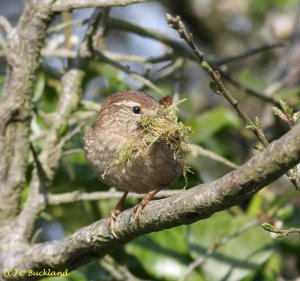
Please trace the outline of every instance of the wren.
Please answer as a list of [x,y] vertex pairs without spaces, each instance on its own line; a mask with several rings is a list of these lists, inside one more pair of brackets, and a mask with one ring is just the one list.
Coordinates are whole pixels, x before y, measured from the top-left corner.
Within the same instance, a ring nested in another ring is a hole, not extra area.
[[112,215],[110,223],[111,229],[117,216],[123,209],[124,201],[129,191],[146,194],[140,203],[134,207],[133,214],[133,221],[137,219],[148,202],[153,198],[156,193],[172,184],[183,172],[183,164],[180,153],[174,158],[174,149],[171,143],[160,138],[144,151],[138,153],[135,158],[116,166],[111,166],[120,156],[120,150],[133,138],[138,141],[142,141],[144,132],[139,123],[144,114],[151,112],[156,113],[159,107],[167,107],[172,105],[172,97],[167,97],[158,101],[145,93],[133,90],[128,91],[118,92],[107,97],[103,102],[98,116],[87,132],[84,139],[84,144],[87,158],[100,180],[110,186],[125,191],[116,208],[112,211]]

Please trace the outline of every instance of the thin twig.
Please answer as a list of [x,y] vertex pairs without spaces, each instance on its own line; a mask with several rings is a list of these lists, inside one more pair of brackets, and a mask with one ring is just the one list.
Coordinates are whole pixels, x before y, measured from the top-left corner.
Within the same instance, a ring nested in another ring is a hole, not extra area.
[[[91,192],[85,193],[87,192],[76,191],[58,194],[48,194],[48,201],[49,205],[55,205],[66,204],[74,202],[87,201],[95,201],[109,199],[119,199],[123,194],[123,192],[117,191],[113,189],[111,190],[106,192],[102,191],[96,192]],[[164,198],[172,196],[179,193],[183,191],[184,190],[161,190],[156,196],[156,198]],[[129,193],[127,197],[127,198],[138,199],[143,198],[145,194]]]
[[184,45],[177,41],[170,38],[164,34],[156,31],[149,28],[139,26],[134,24],[127,21],[116,19],[110,18],[108,21],[108,27],[126,32],[134,33],[138,35],[146,38],[150,38],[160,42],[166,45],[171,47],[177,53],[186,57],[193,59],[193,57]]
[[161,96],[165,96],[164,92],[150,81],[150,80],[142,76],[136,72],[125,66],[109,58],[103,53],[98,49],[97,51],[96,49],[96,54],[98,55],[100,59],[113,66],[121,70],[126,73],[133,79],[138,81],[147,86]]
[[[221,79],[220,73],[212,68],[208,62],[204,59],[204,55],[199,49],[194,42],[192,34],[187,32],[184,24],[179,16],[174,17],[169,14],[166,15],[168,25],[177,31],[180,37],[184,39],[198,59],[202,68],[206,71],[213,81],[212,87],[216,93],[223,96],[232,106],[240,117],[245,123],[247,129],[251,130],[264,147],[265,149],[269,144],[269,143],[265,136],[258,117],[254,123],[250,117],[246,114],[237,101],[229,92],[224,85]],[[299,177],[295,178],[295,174],[291,171],[288,171],[286,174],[295,187],[300,191],[300,182]]]
[[148,63],[158,63],[172,60],[174,57],[174,55],[170,54],[164,54],[160,56],[156,57],[148,57],[150,58],[134,55],[122,54],[113,52],[108,50],[104,50],[103,53],[105,55],[109,58],[116,61],[125,61],[139,63],[143,63],[141,64]]
[[136,277],[128,270],[127,266],[120,264],[109,255],[107,255],[102,259],[99,261],[100,265],[109,273],[110,273],[113,280],[120,281],[148,281],[145,279],[141,279]]
[[[166,54],[156,57],[146,57],[134,55],[124,54],[114,52],[107,50],[102,50],[102,53],[107,57],[112,60],[120,62],[124,61],[144,64],[147,63],[158,63],[172,60],[174,59],[174,55],[170,54]],[[74,50],[70,50],[65,48],[59,48],[51,50],[43,48],[41,52],[43,57],[49,57],[76,58],[78,53]],[[0,53],[0,57],[5,55],[4,51],[2,55],[2,53]]]
[[267,148],[268,142],[263,133],[243,110],[235,99],[231,95],[225,87],[223,83],[220,78],[221,78],[219,72],[215,71],[205,59],[204,61],[204,54],[199,50],[194,41],[191,32],[189,35],[187,32],[185,26],[181,20],[179,16],[174,17],[168,14],[167,15],[167,21],[170,27],[176,30],[179,34],[181,38],[183,38],[190,47],[198,59],[202,68],[205,70],[215,83],[216,90],[215,90],[218,94],[223,95],[236,111],[242,120],[247,124],[251,126],[251,129],[256,136],[265,147]]
[[84,153],[84,149],[82,148],[74,148],[72,149],[64,150],[62,155],[63,157],[78,153]]
[[191,144],[190,147],[190,151],[193,157],[194,155],[195,157],[200,155],[201,156],[206,157],[222,164],[234,169],[238,168],[239,166],[223,157],[211,151],[206,149],[199,145]]
[[75,25],[80,25],[85,23],[86,21],[86,19],[74,19],[76,20],[72,20],[61,23],[48,29],[48,33],[55,33],[59,32],[68,27]]
[[13,28],[9,22],[6,17],[2,16],[0,16],[0,28],[2,28],[8,36],[11,32],[12,32]]
[[193,271],[198,267],[204,263],[208,258],[210,256],[218,250],[218,249],[226,244],[233,239],[242,234],[253,227],[257,226],[259,221],[255,220],[248,223],[243,226],[235,232],[229,235],[222,238],[218,241],[215,242],[211,247],[206,250],[206,252],[192,263],[189,266],[180,281],[185,281],[192,272]]
[[251,49],[237,55],[227,57],[219,58],[214,59],[213,63],[215,64],[213,65],[219,65],[226,64],[247,58],[254,55],[258,54],[264,51],[276,48],[286,47],[287,45],[287,43],[283,42],[276,42],[278,43],[268,44],[255,48]]
[[67,143],[77,134],[81,132],[83,128],[86,124],[86,120],[84,120],[84,121],[78,124],[74,129],[69,132],[62,138],[61,139],[58,145],[56,146],[61,146],[61,148]]
[[[188,52],[181,44],[176,41],[171,39],[163,34],[153,30],[143,27],[137,26],[131,23],[122,20],[112,19],[108,19],[108,26],[112,28],[134,33],[145,37],[154,39],[167,45],[174,49],[175,52],[181,56],[193,60],[193,55]],[[212,56],[208,56],[208,61],[213,65],[218,65],[235,61],[243,58],[248,57],[273,48],[284,47],[286,43],[272,43],[274,44],[265,45],[249,50],[235,56],[224,58],[216,58]],[[127,55],[115,54],[109,51],[102,51],[103,54],[112,60],[119,61],[130,61],[140,63],[152,63],[164,61],[174,58],[174,54],[167,54],[157,58],[149,58]],[[245,85],[233,78],[225,71],[220,71],[222,77],[234,85],[251,95],[264,101],[274,103],[272,104],[278,105],[277,99],[265,95],[257,90]],[[71,50],[58,49],[56,50],[43,50],[42,53],[46,56],[57,56],[72,57],[76,56],[76,52]]]
[[[150,38],[158,41],[166,45],[171,47],[176,53],[184,57],[189,59],[194,60],[194,56],[179,42],[170,38],[164,34],[148,28],[139,26],[136,25],[127,21],[111,18],[108,21],[108,27],[123,31],[128,32],[134,33],[143,37]],[[261,52],[275,48],[284,47],[286,46],[286,43],[280,42],[275,42],[277,43],[268,44],[252,49],[246,51],[236,55],[224,58],[217,58],[214,56],[207,56],[209,57],[208,61],[214,65],[219,65],[231,62],[247,57],[255,55]]]
[[147,2],[154,1],[152,0],[57,0],[53,3],[52,8],[52,12],[57,12],[68,11],[72,9],[91,8],[103,8],[119,6],[126,6],[131,4]]
[[285,237],[290,234],[294,234],[296,233],[300,234],[300,229],[293,228],[287,229],[281,229],[274,226],[268,223],[266,223],[262,224],[262,226],[265,230],[276,234],[276,238],[280,238]]
[[237,87],[239,89],[247,93],[252,96],[256,97],[262,100],[262,101],[269,102],[277,106],[279,106],[279,103],[277,99],[272,96],[268,96],[253,88],[243,84],[239,81],[233,77],[226,71],[220,70],[220,73],[224,79],[225,79],[233,85]]

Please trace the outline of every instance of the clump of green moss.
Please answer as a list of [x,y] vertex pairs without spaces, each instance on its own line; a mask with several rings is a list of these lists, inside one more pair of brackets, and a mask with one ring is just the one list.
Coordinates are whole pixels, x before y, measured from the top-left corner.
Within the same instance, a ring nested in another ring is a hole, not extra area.
[[142,130],[138,136],[134,137],[119,149],[119,157],[110,164],[102,176],[109,174],[112,168],[128,164],[141,154],[149,149],[156,142],[164,141],[172,148],[174,159],[181,162],[183,166],[183,174],[186,180],[186,173],[190,170],[186,162],[182,157],[182,153],[188,151],[189,143],[188,135],[192,130],[188,127],[184,126],[178,119],[177,115],[175,114],[178,104],[183,101],[178,102],[178,103],[167,106],[161,105],[155,110],[150,110],[146,111],[138,122],[138,129]]

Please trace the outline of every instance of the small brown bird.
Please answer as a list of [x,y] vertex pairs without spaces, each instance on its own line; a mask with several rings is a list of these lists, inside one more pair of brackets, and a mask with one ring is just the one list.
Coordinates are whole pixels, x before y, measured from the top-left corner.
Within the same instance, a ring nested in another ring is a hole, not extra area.
[[[159,107],[169,107],[172,103],[172,97],[162,98],[159,102],[150,96],[142,92],[131,90],[112,94],[103,101],[101,109],[97,118],[87,132],[84,139],[87,158],[93,168],[96,172],[100,180],[108,185],[125,191],[116,208],[112,211],[112,215],[110,224],[111,228],[117,215],[123,210],[124,201],[129,191],[146,194],[140,203],[134,207],[133,214],[133,221],[138,217],[146,205],[154,196],[157,192],[173,183],[183,173],[184,165],[180,153],[175,156],[173,147],[169,140],[168,142],[161,138],[142,151],[138,151],[135,156],[128,160],[118,162],[122,148],[134,140],[138,142],[142,141],[145,134],[145,130],[139,122],[145,114],[157,114]],[[175,136],[174,143],[178,141]]]

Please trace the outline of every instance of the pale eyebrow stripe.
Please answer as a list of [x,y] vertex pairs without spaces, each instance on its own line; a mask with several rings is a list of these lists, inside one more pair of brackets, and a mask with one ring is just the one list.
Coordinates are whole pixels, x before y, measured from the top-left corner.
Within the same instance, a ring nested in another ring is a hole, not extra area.
[[119,106],[120,105],[124,105],[130,107],[136,106],[140,106],[140,104],[132,101],[122,101],[118,102],[112,104],[117,105]]

